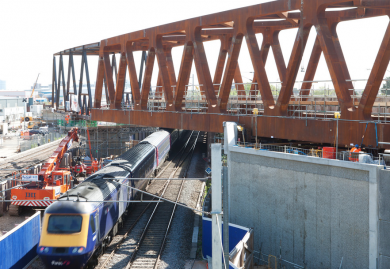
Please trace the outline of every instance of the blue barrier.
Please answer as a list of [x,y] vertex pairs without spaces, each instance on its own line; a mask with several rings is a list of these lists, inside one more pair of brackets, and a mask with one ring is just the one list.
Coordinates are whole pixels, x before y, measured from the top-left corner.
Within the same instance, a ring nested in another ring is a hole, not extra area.
[[[206,217],[202,217],[202,250],[203,258],[207,260],[207,256],[212,257],[212,231],[211,218]],[[251,229],[245,227],[229,223],[229,251],[230,253]],[[230,262],[229,268],[235,269],[236,267]],[[221,232],[222,238],[223,242],[223,233]],[[223,222],[222,224],[222,230],[223,232]]]
[[2,237],[0,237],[0,269],[17,268],[22,268],[28,264],[36,255],[36,248],[39,241],[41,229],[41,219],[40,212],[37,213],[7,233]]

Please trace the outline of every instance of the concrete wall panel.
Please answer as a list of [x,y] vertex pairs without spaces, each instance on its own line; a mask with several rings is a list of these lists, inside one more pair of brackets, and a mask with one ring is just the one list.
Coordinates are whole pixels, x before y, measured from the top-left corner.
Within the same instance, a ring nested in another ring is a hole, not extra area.
[[379,219],[381,220],[385,220],[390,221],[390,210],[385,206],[390,205],[390,170],[386,169],[388,170],[382,170],[380,171],[379,188]]
[[389,268],[390,261],[390,257],[386,256],[384,256],[380,255],[379,258],[379,268]]
[[[286,154],[267,156],[267,152],[256,151],[255,155],[230,150],[230,169],[231,197],[230,206],[231,222],[248,227],[254,228],[255,244],[255,250],[261,249],[263,253],[279,256],[281,246],[282,258],[302,266],[306,263],[307,268],[338,268],[343,258],[343,268],[371,268],[369,255],[370,249],[369,216],[369,182],[375,182],[376,178],[369,175],[376,170],[364,165],[365,169],[357,169],[359,165],[348,163],[348,165],[329,165],[329,161],[315,163],[314,158],[306,157],[307,163],[302,159],[297,160],[296,155]],[[377,230],[373,229],[372,234],[376,235]]]
[[381,255],[389,256],[390,258],[390,222],[381,220],[379,224],[379,230],[381,235],[382,235],[379,239],[379,250]]

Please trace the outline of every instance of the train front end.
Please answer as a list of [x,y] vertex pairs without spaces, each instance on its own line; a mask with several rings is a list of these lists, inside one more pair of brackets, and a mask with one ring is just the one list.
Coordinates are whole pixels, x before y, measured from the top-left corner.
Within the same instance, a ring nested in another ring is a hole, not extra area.
[[46,209],[43,223],[41,237],[37,249],[37,253],[47,268],[84,268],[94,251],[96,240],[96,234],[93,234],[93,229],[92,225],[96,225],[91,219],[91,209],[88,203],[56,202]]

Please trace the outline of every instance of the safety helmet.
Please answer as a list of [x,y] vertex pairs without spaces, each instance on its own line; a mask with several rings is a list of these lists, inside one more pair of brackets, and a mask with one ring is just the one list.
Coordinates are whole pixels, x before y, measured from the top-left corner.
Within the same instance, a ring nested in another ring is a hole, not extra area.
[[97,161],[97,158],[95,158],[95,161]]
[[359,148],[359,145],[357,144],[354,146],[357,148]]

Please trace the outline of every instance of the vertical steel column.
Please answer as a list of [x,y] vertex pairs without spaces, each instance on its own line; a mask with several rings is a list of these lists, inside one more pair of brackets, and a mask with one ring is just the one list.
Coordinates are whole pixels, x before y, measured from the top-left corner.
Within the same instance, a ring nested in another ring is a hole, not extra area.
[[53,56],[53,64],[52,81],[52,106],[54,109],[54,102],[56,102],[56,109],[59,105],[59,102],[57,102],[57,94],[58,96],[57,89],[57,85],[56,68],[56,63],[55,56]]
[[120,57],[119,68],[119,74],[120,75],[116,74],[117,79],[116,83],[115,100],[115,107],[116,109],[120,109],[123,101],[125,81],[126,75],[126,70],[127,66],[126,57],[125,53],[122,53]]
[[192,68],[193,56],[192,49],[193,51],[193,46],[191,42],[187,42],[184,46],[179,73],[176,85],[175,102],[175,110],[177,111],[181,111],[182,107],[183,99],[183,97],[185,93],[186,84],[187,84],[190,77],[191,69]]
[[223,166],[223,224],[224,222],[223,229],[223,248],[224,256],[225,268],[229,268],[229,193],[228,172],[228,168],[227,166]]
[[105,75],[105,84],[108,89],[109,99],[110,108],[112,108],[113,103],[114,105],[115,95],[115,91],[113,79],[113,72],[110,60],[109,52],[107,51],[108,52],[104,52],[103,57],[104,61]]
[[86,49],[85,51],[84,49],[83,54],[84,56],[85,70],[87,82],[88,98],[88,103],[86,105],[86,113],[88,116],[90,112],[90,108],[92,107],[92,98],[90,82],[89,71],[87,59]]
[[[71,94],[77,95],[77,91],[75,73],[74,66],[73,55],[71,51],[70,50],[69,57],[68,73],[67,84],[67,97],[66,101],[71,101],[70,98],[70,94]],[[73,88],[73,92],[71,93],[70,92],[70,81],[72,75]]]
[[98,63],[96,80],[95,89],[94,107],[97,108],[101,108],[102,91],[104,80],[105,75],[104,66],[104,61],[102,57],[98,56]]
[[80,74],[79,81],[79,89],[78,100],[79,106],[81,110],[81,114],[85,113],[84,112],[84,110],[82,102],[82,86],[83,82],[84,66],[84,47],[83,50],[81,62]]
[[148,55],[146,51],[142,51],[141,61],[140,66],[140,70],[138,82],[139,88],[142,88],[142,83],[143,75],[144,63],[146,66],[146,63]]
[[66,112],[65,100],[66,102],[66,91],[65,86],[64,71],[63,60],[63,56],[61,52],[60,54],[59,70],[58,79],[58,95],[60,95],[61,89],[61,79],[62,81],[63,96],[64,100],[64,109]]
[[[134,109],[138,109],[140,104],[140,98],[141,100],[140,93],[140,83],[137,79],[137,75],[134,60],[131,42],[126,45],[126,54],[127,66],[130,80],[132,97],[132,101],[134,105]],[[141,79],[143,70],[142,72],[143,67],[141,66],[140,75]],[[141,58],[141,62],[143,62],[142,60]]]
[[221,153],[221,144],[211,144],[211,158],[212,180],[212,237],[212,268],[222,268],[222,261],[221,256],[222,252],[221,223],[222,203],[222,199],[221,195],[222,191],[221,184],[221,174],[222,170]]
[[149,48],[148,55],[146,63],[145,74],[143,80],[141,94],[141,109],[146,110],[148,109],[148,101],[151,83],[151,81],[153,70],[155,58],[155,50],[153,47]]
[[115,73],[115,86],[116,86],[118,78],[117,75],[118,77],[117,65],[116,61],[116,57],[115,53],[113,53],[112,58],[112,71],[114,75]]

